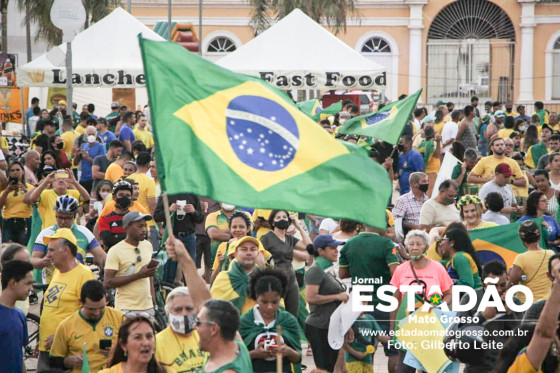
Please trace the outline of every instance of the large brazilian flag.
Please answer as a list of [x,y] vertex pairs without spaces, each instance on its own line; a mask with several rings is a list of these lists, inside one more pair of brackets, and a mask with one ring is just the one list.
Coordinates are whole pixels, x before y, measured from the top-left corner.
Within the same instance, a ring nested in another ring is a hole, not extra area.
[[[497,260],[503,262],[507,268],[510,268],[517,255],[527,251],[520,238],[518,232],[521,223],[511,223],[511,224],[469,231],[471,241],[477,253],[480,263],[483,264],[493,260]],[[540,243],[541,247],[546,248],[546,239],[548,235],[547,230],[542,226],[543,218],[533,219],[541,230],[541,239]]]
[[151,108],[156,147],[156,157],[162,188],[170,194],[189,192],[239,206],[304,212],[336,218],[347,218],[385,229],[385,203],[391,195],[391,183],[385,170],[369,158],[360,147],[337,141],[298,108],[285,94],[259,79],[234,73],[205,60],[173,42],[157,42],[140,38],[141,47]]
[[338,132],[340,134],[351,134],[371,137],[395,145],[399,140],[406,124],[407,124],[419,98],[422,90],[420,90],[404,99],[390,104],[373,113],[367,114],[353,118],[345,122]]

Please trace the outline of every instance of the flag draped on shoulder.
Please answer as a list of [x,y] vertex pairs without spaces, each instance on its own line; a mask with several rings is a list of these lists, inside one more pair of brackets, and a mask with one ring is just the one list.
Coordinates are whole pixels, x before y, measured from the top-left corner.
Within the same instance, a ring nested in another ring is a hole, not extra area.
[[[479,260],[482,265],[492,260],[499,260],[506,264],[507,269],[511,267],[517,255],[528,250],[524,245],[519,237],[518,231],[521,223],[511,223],[511,224],[487,228],[473,230],[469,231],[471,241],[477,253]],[[543,218],[534,219],[541,230],[541,239],[540,243],[541,247],[546,247],[547,230],[542,226]]]
[[356,117],[345,122],[343,126],[339,129],[338,133],[343,134],[351,134],[371,137],[396,145],[415,107],[422,90],[420,90],[415,93],[402,100],[397,101],[384,107],[376,112]]
[[186,50],[176,43],[151,41],[140,37],[140,41],[151,109],[156,146],[156,159],[162,188],[170,194],[190,192],[240,206],[305,212],[323,216],[350,219],[381,228],[386,227],[385,206],[391,194],[391,183],[385,170],[369,158],[355,145],[336,141],[322,128],[306,115],[283,93],[260,79],[237,74],[216,65]]

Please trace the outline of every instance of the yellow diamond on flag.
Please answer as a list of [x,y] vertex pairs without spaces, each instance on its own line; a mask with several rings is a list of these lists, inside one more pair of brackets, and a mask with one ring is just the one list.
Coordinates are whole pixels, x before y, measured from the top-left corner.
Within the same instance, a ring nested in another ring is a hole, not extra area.
[[[295,107],[289,104],[273,91],[260,84],[249,81],[234,87],[216,92],[212,95],[184,106],[173,114],[191,127],[196,136],[235,172],[245,180],[257,191],[261,191],[269,187],[306,172],[338,156],[348,154],[349,150],[342,144],[329,141],[330,135]],[[329,143],[328,153],[320,144]]]

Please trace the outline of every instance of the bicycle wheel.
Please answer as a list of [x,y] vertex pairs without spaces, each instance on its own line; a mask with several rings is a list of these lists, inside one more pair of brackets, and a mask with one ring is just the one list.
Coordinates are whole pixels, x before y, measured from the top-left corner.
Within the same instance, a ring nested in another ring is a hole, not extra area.
[[36,315],[29,312],[26,318],[28,333],[29,342],[24,348],[24,363],[26,367],[27,371],[36,371],[37,369],[38,356],[36,354],[38,346],[39,340],[39,330],[40,318]]

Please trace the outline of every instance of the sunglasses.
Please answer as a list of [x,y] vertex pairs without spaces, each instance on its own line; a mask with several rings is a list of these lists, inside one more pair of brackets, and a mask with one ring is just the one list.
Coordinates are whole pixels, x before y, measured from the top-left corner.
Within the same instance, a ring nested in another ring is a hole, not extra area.
[[136,259],[138,263],[142,261],[142,256],[140,255],[141,253],[139,249],[140,248],[134,248],[134,252],[138,255]]
[[195,325],[198,327],[203,324],[208,325],[216,324],[215,322],[209,321],[202,321],[197,318],[195,322]]

